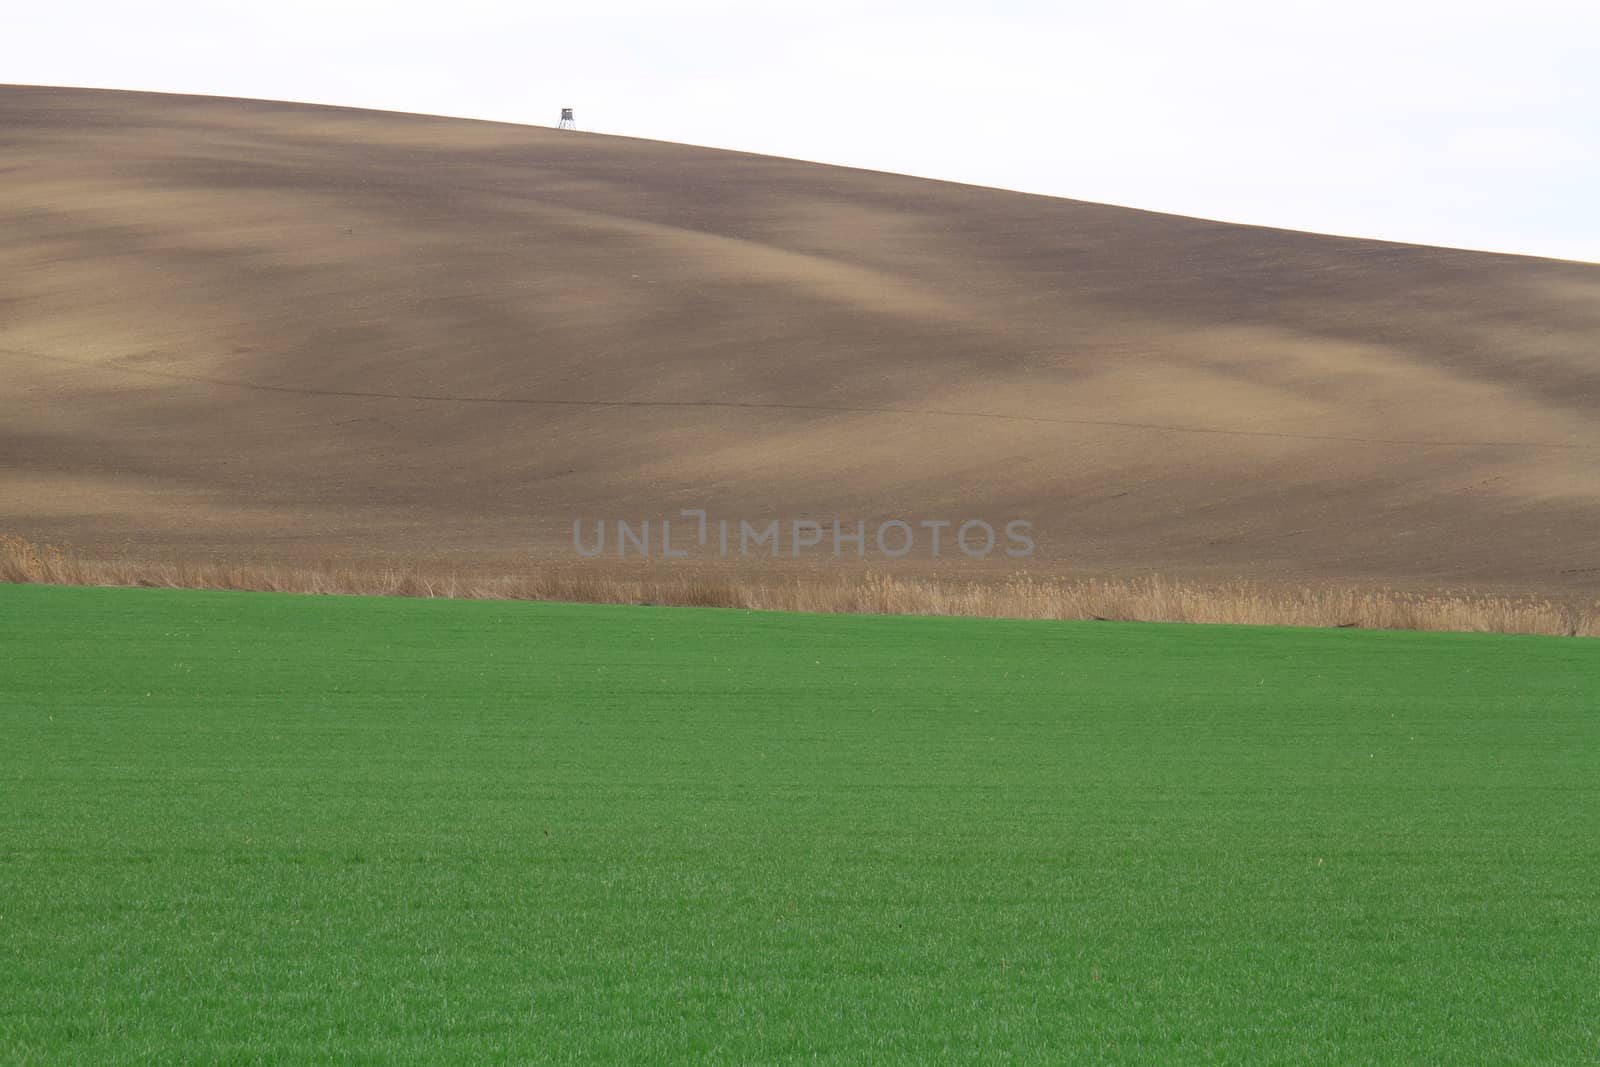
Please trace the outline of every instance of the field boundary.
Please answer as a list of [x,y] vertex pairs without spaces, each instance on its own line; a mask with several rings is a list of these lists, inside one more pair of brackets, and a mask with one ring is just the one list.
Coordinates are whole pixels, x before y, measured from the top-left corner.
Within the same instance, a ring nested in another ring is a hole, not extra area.
[[1150,577],[1127,579],[1046,579],[1023,576],[987,581],[896,577],[888,574],[796,576],[778,580],[684,571],[660,576],[630,577],[540,571],[496,577],[479,577],[418,568],[329,564],[310,566],[202,562],[185,564],[84,560],[58,547],[0,535],[0,583],[141,587],[429,598],[515,600],[722,608],[819,613],[1160,622],[1525,634],[1600,637],[1600,599],[1490,594],[1468,590],[1425,593],[1335,585],[1276,587],[1245,581],[1205,584]]

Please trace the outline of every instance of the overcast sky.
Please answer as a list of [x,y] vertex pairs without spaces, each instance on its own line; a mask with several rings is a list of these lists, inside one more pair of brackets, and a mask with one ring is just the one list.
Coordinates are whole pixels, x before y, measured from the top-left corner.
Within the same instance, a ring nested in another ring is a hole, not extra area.
[[1098,3],[728,3],[709,1],[553,5],[467,0],[422,4],[398,0],[176,0],[60,0],[54,3],[0,3],[0,82],[94,86],[297,100],[554,125],[561,106],[573,106],[582,129],[754,151],[1215,218],[1327,232],[1600,261],[1600,0],[1390,0]]

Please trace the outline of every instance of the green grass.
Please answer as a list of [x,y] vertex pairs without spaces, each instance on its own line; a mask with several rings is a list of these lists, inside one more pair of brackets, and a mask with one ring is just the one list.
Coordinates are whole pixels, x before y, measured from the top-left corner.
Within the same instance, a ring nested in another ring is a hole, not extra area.
[[1600,643],[1580,639],[975,620],[763,615],[729,611],[0,586],[0,1057],[9,1062],[824,1062],[1596,1062],[1600,1042]]

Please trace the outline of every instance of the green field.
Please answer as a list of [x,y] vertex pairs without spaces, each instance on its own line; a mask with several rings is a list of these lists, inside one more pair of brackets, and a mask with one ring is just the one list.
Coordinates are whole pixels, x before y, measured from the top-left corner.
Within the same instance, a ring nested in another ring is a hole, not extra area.
[[1600,642],[1578,639],[1120,624],[778,615],[729,611],[0,586],[0,1057],[6,1062],[823,1062],[1597,1062],[1600,1048]]

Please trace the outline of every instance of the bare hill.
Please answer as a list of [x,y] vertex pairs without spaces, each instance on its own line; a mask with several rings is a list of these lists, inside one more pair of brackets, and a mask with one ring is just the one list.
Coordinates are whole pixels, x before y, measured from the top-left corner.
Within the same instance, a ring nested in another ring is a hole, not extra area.
[[1600,581],[1600,266],[1254,228],[774,158],[541,128],[256,101],[0,86],[0,532],[73,543],[92,553],[262,561],[340,555],[461,559],[485,567],[573,557],[572,520],[675,518],[685,507],[736,520],[1027,519],[1038,545],[1031,569],[1596,590]]

